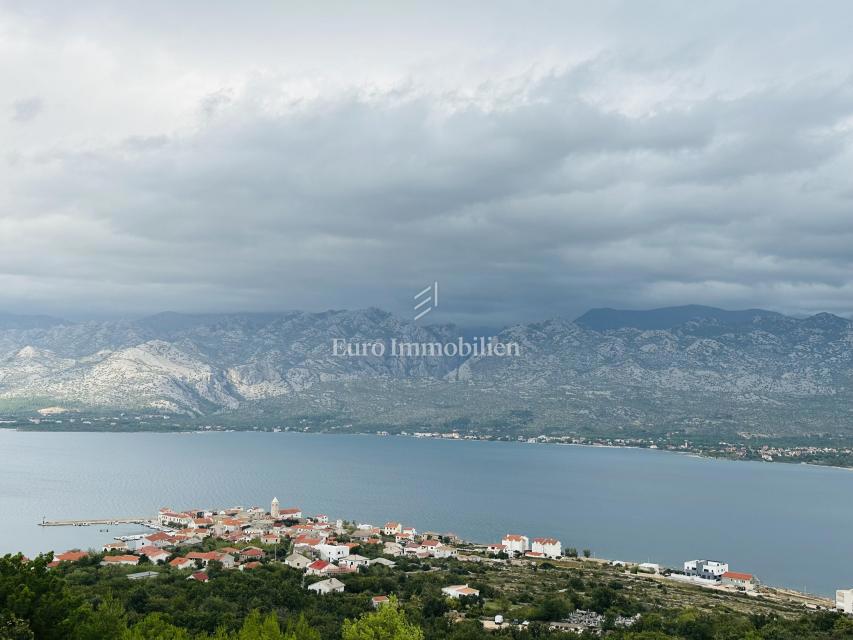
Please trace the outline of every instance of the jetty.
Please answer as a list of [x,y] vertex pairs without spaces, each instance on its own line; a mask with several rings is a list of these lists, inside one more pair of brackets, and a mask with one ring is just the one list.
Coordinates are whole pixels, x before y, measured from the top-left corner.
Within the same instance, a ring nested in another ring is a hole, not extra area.
[[128,518],[102,518],[79,520],[44,520],[38,524],[43,527],[66,526],[80,526],[103,525],[137,524],[149,527],[156,525],[156,521],[149,517],[132,517]]

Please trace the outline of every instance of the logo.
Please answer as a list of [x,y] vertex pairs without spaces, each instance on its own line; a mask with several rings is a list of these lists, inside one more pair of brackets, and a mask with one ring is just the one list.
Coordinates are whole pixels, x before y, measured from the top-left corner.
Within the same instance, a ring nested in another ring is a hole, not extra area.
[[[454,358],[458,361],[483,357],[520,357],[520,345],[515,342],[502,342],[498,336],[474,336],[471,340],[461,336],[442,340],[436,339],[439,335],[444,336],[440,328],[433,331],[431,327],[421,327],[409,334],[432,338],[428,341],[420,342],[411,341],[409,336],[395,337],[357,342],[351,342],[343,338],[333,338],[331,346],[332,355],[336,357],[363,357],[382,358],[389,357],[412,358],[422,357],[433,358],[447,357]],[[436,281],[413,296],[414,323],[424,317],[439,305],[439,283]]]
[[[413,297],[416,302],[414,306],[415,313],[414,322],[425,316],[438,306],[439,302],[438,292],[439,288],[439,284],[436,280],[432,285],[428,286]],[[417,302],[420,298],[421,302]]]

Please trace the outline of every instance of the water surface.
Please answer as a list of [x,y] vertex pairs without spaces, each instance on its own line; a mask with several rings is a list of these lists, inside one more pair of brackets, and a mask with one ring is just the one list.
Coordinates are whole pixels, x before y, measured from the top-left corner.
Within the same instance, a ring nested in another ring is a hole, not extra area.
[[161,505],[177,508],[267,505],[274,495],[285,505],[378,525],[392,518],[421,529],[452,531],[470,540],[492,542],[508,532],[560,537],[564,545],[591,549],[597,556],[678,566],[688,558],[710,558],[728,561],[733,570],[752,572],[765,582],[825,594],[853,585],[853,553],[849,542],[853,526],[853,472],[809,466],[713,460],[649,450],[341,435],[248,432],[192,434],[116,433],[31,433],[0,430],[0,553],[97,546],[116,535],[138,532],[135,527],[110,527],[110,534],[97,531],[102,527],[38,528],[41,519],[81,519],[153,515]]

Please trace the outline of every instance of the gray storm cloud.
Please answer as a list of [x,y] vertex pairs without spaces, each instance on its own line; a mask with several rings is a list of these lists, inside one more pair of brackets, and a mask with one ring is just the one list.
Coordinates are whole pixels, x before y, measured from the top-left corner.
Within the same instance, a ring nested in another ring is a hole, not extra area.
[[[415,44],[432,37],[433,50],[408,52],[396,66],[380,60],[386,24],[369,25],[354,49],[305,41],[287,45],[317,59],[305,68],[277,54],[276,43],[260,24],[242,24],[234,38],[236,60],[221,62],[216,33],[228,16],[210,17],[210,37],[177,41],[169,25],[131,24],[133,16],[107,11],[116,31],[107,39],[80,17],[0,11],[11,26],[0,33],[0,49],[12,55],[0,68],[15,115],[0,126],[7,140],[0,198],[0,309],[80,314],[380,306],[401,312],[424,283],[440,280],[444,296],[440,319],[486,324],[576,314],[594,305],[642,307],[694,303],[850,314],[853,232],[853,83],[840,55],[853,53],[842,32],[779,10],[770,30],[759,31],[759,4],[735,24],[733,8],[722,4],[700,20],[674,14],[676,5],[654,4],[663,23],[625,13],[610,21],[619,5],[610,4],[595,16],[566,5],[566,40],[547,16],[519,18],[542,29],[513,40],[512,25],[521,5],[500,5],[493,24],[473,28],[473,47],[450,25],[411,33]],[[28,80],[24,98],[9,93],[22,63],[42,82]],[[853,19],[848,5],[832,4],[841,21]],[[152,58],[141,63],[133,53],[147,45]],[[74,73],[43,86],[76,63]],[[361,55],[356,71],[339,69]]]

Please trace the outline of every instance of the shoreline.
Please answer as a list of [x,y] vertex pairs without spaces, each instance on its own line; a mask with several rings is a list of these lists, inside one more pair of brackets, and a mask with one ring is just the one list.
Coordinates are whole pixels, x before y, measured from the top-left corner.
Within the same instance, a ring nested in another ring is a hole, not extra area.
[[435,432],[430,435],[418,435],[411,433],[387,433],[364,431],[337,431],[331,430],[301,431],[293,429],[202,429],[194,428],[167,430],[141,429],[128,430],[114,429],[31,428],[0,424],[0,432],[39,433],[83,433],[116,434],[201,435],[217,433],[269,433],[315,435],[373,436],[378,438],[397,437],[408,438],[416,440],[436,440],[452,442],[486,442],[523,445],[549,445],[612,449],[648,450],[679,454],[702,459],[742,462],[781,464],[848,471],[853,471],[853,459],[849,466],[791,459],[775,458],[771,460],[714,455],[707,451],[675,449],[656,446],[645,446],[637,444],[620,444],[604,443],[516,440],[487,437],[446,437],[454,432],[443,433]]

